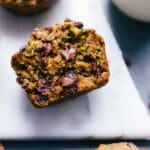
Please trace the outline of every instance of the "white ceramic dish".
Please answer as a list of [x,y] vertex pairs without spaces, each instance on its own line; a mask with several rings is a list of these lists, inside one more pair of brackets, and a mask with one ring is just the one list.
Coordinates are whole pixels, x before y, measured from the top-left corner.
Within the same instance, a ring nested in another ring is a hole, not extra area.
[[[0,8],[0,69],[1,67],[0,76],[0,139],[38,139],[73,138],[97,138],[102,139],[119,138],[143,138],[145,139],[150,137],[150,119],[142,102],[140,99],[132,80],[122,58],[121,52],[118,47],[113,35],[105,19],[105,17],[102,11],[100,3],[98,0],[89,1],[85,0],[74,0],[70,2],[69,0],[60,0],[54,2],[49,10],[46,12],[37,16],[27,17],[16,16],[8,12],[2,8]],[[74,19],[83,21],[86,26],[95,28],[99,34],[103,35],[106,42],[106,49],[110,67],[111,75],[109,83],[105,87],[88,93],[77,98],[45,109],[40,109],[34,108],[28,100],[24,91],[15,81],[16,76],[10,65],[11,56],[23,45],[25,44],[29,35],[35,27],[49,26],[63,21],[66,16]]]
[[150,8],[149,10],[150,5],[150,1],[148,0],[113,0],[113,3],[123,12],[127,15],[135,19],[146,22],[150,22]]

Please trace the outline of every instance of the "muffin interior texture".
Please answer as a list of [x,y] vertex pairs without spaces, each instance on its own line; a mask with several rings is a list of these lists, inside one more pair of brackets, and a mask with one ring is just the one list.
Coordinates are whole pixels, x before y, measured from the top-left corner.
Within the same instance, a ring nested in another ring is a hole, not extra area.
[[12,65],[17,75],[17,81],[26,91],[29,98],[34,105],[40,107],[44,107],[58,102],[65,98],[82,92],[91,90],[102,86],[107,83],[109,77],[109,73],[108,64],[105,53],[105,46],[103,38],[97,34],[95,30],[91,29],[83,29],[83,22],[74,22],[70,19],[66,19],[64,23],[55,25],[55,26],[44,28],[36,28],[31,35],[26,45],[13,55],[12,60]]

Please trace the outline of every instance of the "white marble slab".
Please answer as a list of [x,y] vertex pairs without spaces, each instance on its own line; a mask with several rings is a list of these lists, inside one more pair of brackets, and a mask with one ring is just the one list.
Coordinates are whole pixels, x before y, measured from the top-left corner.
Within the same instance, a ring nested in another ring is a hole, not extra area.
[[[0,69],[1,67],[0,76],[0,139],[35,139],[76,138],[98,138],[102,139],[119,138],[150,138],[150,119],[135,87],[127,69],[123,61],[121,53],[103,13],[100,2],[96,0],[89,1],[85,0],[54,0],[50,9],[46,12],[37,16],[27,17],[16,16],[8,12],[2,8],[0,8]],[[85,23],[86,27],[92,27],[96,29],[99,34],[103,35],[106,42],[106,49],[110,67],[111,74],[110,81],[105,87],[91,92],[85,95],[79,97],[45,109],[38,109],[33,107],[28,100],[25,93],[15,81],[16,76],[10,65],[11,56],[20,47],[25,44],[29,34],[35,27],[48,26],[62,22],[66,16],[70,17],[76,20],[81,20]]]

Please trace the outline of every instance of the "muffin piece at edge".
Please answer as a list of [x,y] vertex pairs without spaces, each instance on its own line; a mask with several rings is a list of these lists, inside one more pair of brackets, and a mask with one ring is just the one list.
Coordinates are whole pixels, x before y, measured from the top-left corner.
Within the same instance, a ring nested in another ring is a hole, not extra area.
[[95,150],[140,150],[137,146],[132,143],[126,142],[121,142],[119,143],[105,144],[100,144],[98,148]]
[[45,10],[49,7],[50,3],[53,0],[27,0],[29,1],[21,0],[8,0],[10,1],[6,0],[0,0],[0,4],[5,7],[9,10],[18,14],[27,15],[35,14]]

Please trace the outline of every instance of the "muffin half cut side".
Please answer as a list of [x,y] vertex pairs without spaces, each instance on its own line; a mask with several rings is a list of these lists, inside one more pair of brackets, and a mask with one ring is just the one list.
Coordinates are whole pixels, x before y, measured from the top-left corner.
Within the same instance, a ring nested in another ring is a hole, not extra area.
[[78,94],[98,88],[104,85],[108,82],[109,76],[109,71],[108,62],[106,58],[105,49],[105,44],[103,38],[99,35],[98,35],[94,29],[83,29],[83,22],[75,22],[70,19],[66,19],[64,23],[55,25],[51,27],[43,28],[39,28],[35,29],[29,38],[27,44],[12,56],[11,64],[17,75],[17,82],[24,88],[27,93],[28,97],[35,106],[40,107],[45,107],[54,104],[63,100],[71,96],[74,96]]

